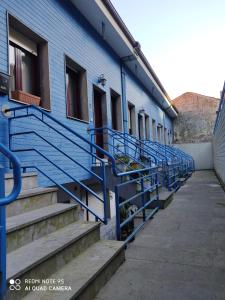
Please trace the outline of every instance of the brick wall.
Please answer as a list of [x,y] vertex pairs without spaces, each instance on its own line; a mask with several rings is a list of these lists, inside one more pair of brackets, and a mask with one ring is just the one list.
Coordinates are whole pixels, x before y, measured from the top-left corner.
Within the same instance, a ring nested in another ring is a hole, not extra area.
[[218,108],[219,103],[219,99],[198,94],[188,92],[178,97],[172,101],[173,105],[175,106],[179,113],[178,117],[174,121],[174,142],[179,144],[186,143],[193,143],[210,142],[212,139],[212,135],[216,116],[216,112]]

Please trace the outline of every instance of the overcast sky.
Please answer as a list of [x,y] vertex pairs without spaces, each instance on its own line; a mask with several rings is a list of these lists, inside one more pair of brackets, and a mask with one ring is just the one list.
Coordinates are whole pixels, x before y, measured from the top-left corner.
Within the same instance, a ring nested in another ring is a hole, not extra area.
[[142,50],[171,98],[172,99],[187,91],[191,91],[210,96],[219,97],[225,78],[225,0],[111,0],[113,4],[136,40],[140,42]]

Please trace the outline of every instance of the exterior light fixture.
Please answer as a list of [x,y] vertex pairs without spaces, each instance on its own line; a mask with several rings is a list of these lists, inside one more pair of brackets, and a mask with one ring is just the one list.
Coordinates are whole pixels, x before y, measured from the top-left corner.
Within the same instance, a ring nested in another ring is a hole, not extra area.
[[98,78],[98,83],[99,83],[104,87],[106,84],[107,79],[106,79],[104,74],[101,74]]

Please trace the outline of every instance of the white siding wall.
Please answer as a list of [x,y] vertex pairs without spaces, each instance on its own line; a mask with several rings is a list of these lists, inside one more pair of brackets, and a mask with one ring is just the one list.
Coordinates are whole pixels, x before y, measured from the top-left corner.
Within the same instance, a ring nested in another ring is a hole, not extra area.
[[217,128],[214,135],[213,142],[213,147],[214,153],[213,157],[214,161],[214,167],[217,174],[223,182],[225,185],[225,104],[223,104],[222,110],[221,110],[218,123]]
[[210,142],[206,142],[204,143],[195,143],[179,144],[175,144],[175,147],[179,148],[192,156],[195,162],[195,169],[198,170],[206,170],[213,169],[213,160],[212,143]]

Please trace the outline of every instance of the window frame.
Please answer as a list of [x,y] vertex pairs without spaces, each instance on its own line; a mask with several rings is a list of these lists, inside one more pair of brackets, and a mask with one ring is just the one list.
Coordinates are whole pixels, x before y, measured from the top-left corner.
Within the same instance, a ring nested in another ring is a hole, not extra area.
[[138,123],[138,129],[137,136],[139,140],[143,140],[145,137],[145,130],[144,125],[145,119],[142,113],[138,113],[137,115]]
[[[122,104],[121,95],[117,93],[114,89],[110,88],[110,99],[111,117],[111,123],[112,129],[117,131],[122,131],[123,129],[123,121],[122,108]],[[113,125],[114,125],[113,122],[114,121],[116,122],[116,128],[117,126],[116,130]],[[113,118],[114,112],[116,116],[114,120],[113,121]]]
[[150,117],[149,115],[145,113],[144,116],[145,134],[145,138],[146,140],[150,140]]
[[[8,74],[10,74],[9,52],[10,42],[10,27],[21,33],[26,37],[32,41],[36,42],[39,47],[40,57],[42,57],[41,61],[38,62],[38,66],[40,74],[43,74],[39,76],[43,79],[39,79],[41,104],[40,107],[46,111],[51,112],[52,103],[51,102],[51,86],[50,77],[49,58],[49,54],[48,41],[41,34],[37,33],[31,29],[19,18],[8,11],[6,11],[7,27],[7,40],[8,52],[7,56],[8,64]],[[25,103],[11,97],[11,91],[10,91],[8,99],[13,102],[23,104]],[[26,49],[23,50],[27,51]]]
[[[135,106],[132,102],[128,101],[127,105],[128,113],[128,133],[131,135],[135,136],[136,134],[136,110]],[[129,118],[130,120],[130,128],[129,127]],[[131,129],[132,132],[130,132],[130,130]],[[130,109],[131,107],[131,111]]]
[[[90,124],[90,120],[89,103],[87,87],[87,71],[77,63],[71,57],[65,53],[64,54],[64,74],[65,92],[65,105],[66,109],[65,112],[66,118],[72,120],[77,121],[83,123]],[[87,116],[87,120],[68,115],[68,110],[67,91],[67,80],[66,75],[67,77],[66,69],[68,68],[75,72],[76,73],[84,72],[85,80],[85,84],[84,82],[85,88],[85,94],[87,108],[86,109]],[[71,66],[70,64],[71,62]]]
[[154,119],[152,119],[152,125],[151,123],[152,127],[152,141],[155,142],[157,141],[157,131],[156,120]]

